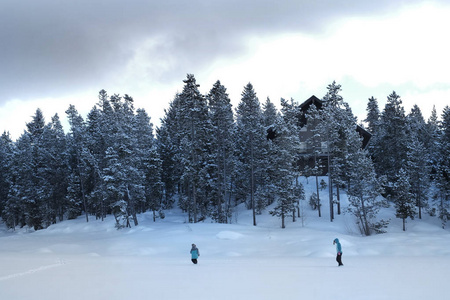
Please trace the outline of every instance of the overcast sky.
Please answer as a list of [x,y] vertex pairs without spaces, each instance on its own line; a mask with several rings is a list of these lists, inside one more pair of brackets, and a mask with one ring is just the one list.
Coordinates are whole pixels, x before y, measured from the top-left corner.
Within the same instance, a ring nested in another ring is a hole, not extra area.
[[414,104],[418,104],[427,119],[434,104],[440,116],[444,106],[450,104],[450,43],[448,35],[450,10],[449,1],[341,0],[258,0],[252,1],[238,0],[162,0],[158,1],[88,0],[0,0],[0,131],[9,131],[14,139],[20,136],[38,107],[42,110],[48,123],[56,112],[64,122],[69,104],[74,104],[84,118],[97,101],[98,92],[103,88],[110,94],[128,94],[134,98],[136,108],[145,108],[156,127],[175,94],[181,90],[187,73],[195,74],[201,92],[208,93],[215,81],[220,80],[227,89],[235,108],[239,102],[242,89],[248,82],[252,83],[261,102],[268,97],[278,106],[281,97],[302,102],[313,94],[320,98],[325,95],[327,85],[334,80],[342,86],[342,94],[360,120],[366,117],[367,99],[372,96],[378,99],[382,111],[387,97],[394,89],[401,97],[407,113]]

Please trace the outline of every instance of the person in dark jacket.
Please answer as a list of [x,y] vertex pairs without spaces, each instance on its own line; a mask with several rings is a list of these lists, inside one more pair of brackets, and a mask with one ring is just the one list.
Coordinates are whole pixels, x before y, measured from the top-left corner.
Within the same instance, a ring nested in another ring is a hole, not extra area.
[[336,245],[336,253],[337,251],[336,261],[338,262],[338,266],[343,266],[342,259],[342,248],[338,238],[336,238],[333,242],[334,245]]
[[198,262],[197,260],[200,255],[199,250],[194,243],[193,245],[192,243],[192,247],[190,251],[191,255],[191,261],[195,264],[199,263]]

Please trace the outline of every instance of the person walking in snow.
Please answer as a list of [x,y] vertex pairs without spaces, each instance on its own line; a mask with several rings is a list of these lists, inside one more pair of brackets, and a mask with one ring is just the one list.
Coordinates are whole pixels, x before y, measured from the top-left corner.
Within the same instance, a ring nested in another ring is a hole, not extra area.
[[193,245],[192,243],[192,247],[190,251],[191,255],[191,261],[195,264],[197,264],[198,261],[197,260],[200,255],[199,250],[194,243]]
[[337,238],[333,241],[333,245],[336,245],[336,253],[337,251],[336,261],[338,262],[338,266],[343,266],[342,259],[342,248],[338,238]]

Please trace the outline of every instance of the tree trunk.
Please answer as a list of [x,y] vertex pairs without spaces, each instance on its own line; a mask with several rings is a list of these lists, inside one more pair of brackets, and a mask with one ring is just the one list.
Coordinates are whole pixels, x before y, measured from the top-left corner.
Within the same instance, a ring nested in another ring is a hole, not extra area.
[[252,133],[250,137],[251,157],[251,201],[253,217],[253,226],[256,226],[256,212],[254,194],[254,152],[253,141],[253,137]]
[[194,183],[193,188],[193,209],[194,219],[194,223],[197,223],[198,219],[197,218],[197,208],[196,199],[197,201],[196,196],[196,187]]
[[333,200],[332,181],[331,162],[330,163],[331,158],[330,156],[329,141],[327,141],[328,162],[328,172],[329,190],[329,197],[330,215],[330,222],[333,222],[334,217]]
[[133,221],[135,226],[138,226],[138,222],[135,205],[134,200],[131,196],[129,191],[129,187],[127,185],[127,194],[128,206],[130,210]]
[[80,185],[83,202],[84,210],[85,210],[86,222],[89,222],[87,205],[87,201],[86,201],[84,185],[82,176],[81,175],[80,160],[79,155],[77,150],[77,164],[80,181]]
[[336,188],[337,190],[337,212],[339,216],[341,213],[340,198],[340,191],[339,186],[338,184]]
[[418,200],[419,216],[419,219],[422,219],[422,209],[421,192],[422,192],[421,189],[420,183],[417,184],[419,185],[418,188],[417,198]]
[[331,174],[329,174],[329,179],[328,177],[329,185],[329,197],[330,215],[330,221],[333,222],[334,216],[333,194],[332,185]]
[[318,175],[314,176],[316,177],[316,184],[317,200],[318,216],[321,217],[321,206],[319,192],[319,188]]
[[367,218],[366,210],[363,196],[361,194],[360,198],[361,204],[362,215],[362,219],[361,221],[364,227],[364,233],[367,237],[368,236],[370,235],[370,231],[369,224]]

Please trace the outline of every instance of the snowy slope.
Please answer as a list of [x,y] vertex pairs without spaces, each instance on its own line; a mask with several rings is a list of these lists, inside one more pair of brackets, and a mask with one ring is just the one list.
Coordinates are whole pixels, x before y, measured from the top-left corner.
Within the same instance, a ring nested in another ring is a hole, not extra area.
[[[87,224],[83,218],[60,223],[38,232],[0,230],[0,299],[43,299],[47,300],[80,299],[253,299],[428,299],[445,298],[448,290],[446,275],[450,267],[450,233],[440,228],[434,218],[410,221],[406,232],[401,231],[401,221],[393,218],[387,234],[362,238],[356,231],[351,215],[338,215],[333,223],[329,222],[328,210],[324,202],[323,217],[319,219],[316,212],[306,207],[304,221],[288,222],[286,229],[280,229],[280,220],[265,213],[257,218],[258,226],[252,226],[250,211],[241,210],[235,216],[233,225],[209,223],[187,224],[186,217],[178,211],[167,212],[166,219],[153,222],[150,214],[139,215],[139,227],[117,231],[112,217],[103,222],[91,219]],[[331,243],[336,236],[342,242],[344,267],[337,267],[335,260],[335,248]],[[189,252],[191,243],[196,243],[201,253],[198,266],[190,262]]]

